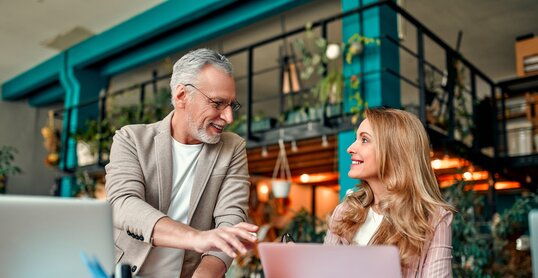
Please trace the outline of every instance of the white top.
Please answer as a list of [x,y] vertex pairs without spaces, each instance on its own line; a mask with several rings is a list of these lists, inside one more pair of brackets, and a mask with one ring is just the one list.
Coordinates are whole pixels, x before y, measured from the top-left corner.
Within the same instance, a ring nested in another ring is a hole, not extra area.
[[[171,203],[167,214],[170,218],[188,225],[188,220],[189,206],[196,166],[203,144],[189,145],[180,143],[173,139],[173,182]],[[181,272],[184,254],[184,250],[180,249],[155,247],[150,252],[141,269],[139,275],[145,277],[161,277],[166,278],[171,277],[178,278]]]
[[356,244],[363,246],[368,245],[371,239],[379,227],[383,219],[383,215],[376,213],[371,207],[368,211],[368,214],[365,221],[358,230],[353,239]]

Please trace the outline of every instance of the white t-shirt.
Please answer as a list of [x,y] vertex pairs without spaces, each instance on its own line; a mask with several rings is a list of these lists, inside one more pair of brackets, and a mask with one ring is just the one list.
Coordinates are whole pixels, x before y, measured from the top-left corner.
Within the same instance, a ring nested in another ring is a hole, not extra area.
[[363,246],[367,245],[381,224],[384,216],[377,213],[371,208],[368,210],[368,214],[365,221],[358,230],[353,239],[353,242],[359,245]]
[[[167,215],[172,219],[187,224],[189,211],[189,206],[196,166],[203,144],[189,145],[180,143],[173,139],[173,183],[170,206]],[[172,277],[176,278],[180,276],[184,255],[184,250],[171,248],[154,247],[150,252],[138,275],[145,277],[161,277],[165,278]]]

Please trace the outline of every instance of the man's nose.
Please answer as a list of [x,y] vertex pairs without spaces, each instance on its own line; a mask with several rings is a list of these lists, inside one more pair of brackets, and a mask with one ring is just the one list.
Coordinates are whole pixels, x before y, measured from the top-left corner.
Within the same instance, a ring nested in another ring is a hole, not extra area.
[[227,124],[231,124],[233,121],[233,112],[231,106],[227,106],[224,110],[222,110],[220,115],[221,119],[223,119]]

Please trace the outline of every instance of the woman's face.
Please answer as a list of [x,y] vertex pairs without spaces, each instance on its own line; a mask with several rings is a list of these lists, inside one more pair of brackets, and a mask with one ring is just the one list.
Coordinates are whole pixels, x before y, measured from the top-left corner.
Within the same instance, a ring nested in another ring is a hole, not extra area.
[[356,141],[348,147],[347,151],[351,156],[352,161],[348,175],[351,178],[359,179],[368,181],[378,178],[377,174],[378,166],[376,154],[376,142],[373,131],[368,119],[364,119],[356,133]]

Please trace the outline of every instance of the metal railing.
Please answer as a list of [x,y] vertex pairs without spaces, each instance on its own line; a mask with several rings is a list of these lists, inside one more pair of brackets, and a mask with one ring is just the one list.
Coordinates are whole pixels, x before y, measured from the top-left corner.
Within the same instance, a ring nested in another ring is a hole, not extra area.
[[[407,12],[392,1],[380,1],[357,8],[341,14],[322,19],[312,23],[312,30],[318,30],[325,39],[329,36],[328,25],[347,17],[359,15],[367,10],[384,6],[388,7],[406,20],[416,31],[416,51],[390,35],[380,35],[381,42],[397,45],[401,52],[414,57],[417,69],[416,80],[408,74],[385,68],[380,70],[380,74],[386,74],[398,77],[400,81],[416,89],[418,97],[418,116],[425,125],[435,132],[439,131],[447,141],[460,141],[476,154],[484,147],[476,133],[478,125],[486,125],[494,136],[492,145],[493,149],[493,158],[498,158],[501,150],[507,150],[504,124],[498,124],[494,115],[498,115],[498,109],[505,110],[503,99],[499,104],[496,95],[496,87],[493,81],[436,35]],[[275,42],[284,41],[307,31],[307,27],[301,27],[225,53],[230,59],[241,55],[245,57],[245,75],[236,78],[246,81],[244,96],[246,101],[240,111],[246,115],[246,137],[253,146],[272,143],[284,134],[290,134],[300,126],[305,129],[292,135],[299,137],[310,137],[336,133],[340,131],[354,128],[348,121],[350,113],[342,111],[338,116],[328,116],[326,109],[322,109],[322,119],[310,120],[303,124],[289,124],[281,122],[269,129],[261,132],[253,130],[254,107],[257,102],[254,78],[271,70],[281,70],[277,67],[270,67],[265,70],[255,70],[255,51]],[[140,106],[144,107],[148,85],[155,94],[158,90],[157,82],[169,78],[169,74],[159,75],[154,71],[151,79],[114,92],[105,92],[95,99],[82,104],[80,106],[99,103],[98,123],[101,130],[103,121],[107,118],[107,98],[131,92],[137,92]],[[444,126],[440,127],[428,120],[428,110],[433,88],[429,87],[426,76],[427,71],[447,81],[437,88],[439,90],[433,98],[438,104],[437,113],[445,113],[446,119]],[[490,107],[492,114],[489,122],[478,122],[478,85],[479,81],[482,85],[482,91],[486,90],[490,99]],[[429,60],[426,54],[426,40],[443,50],[445,65],[440,66]],[[459,100],[469,107],[468,114],[460,115],[458,111]],[[465,83],[458,83],[463,68],[468,79]],[[471,139],[463,140],[460,128],[465,128]],[[283,101],[280,101],[280,107],[273,107],[279,112],[288,112],[283,107]],[[458,126],[463,116],[467,122],[467,127]],[[276,92],[274,97],[282,99],[290,96],[283,96],[281,92]],[[310,94],[310,90],[302,88],[301,94]],[[145,110],[141,108],[139,118],[143,119]],[[100,147],[99,156],[101,162],[103,151]],[[371,73],[363,72],[362,77]],[[62,112],[70,113],[71,108]],[[296,61],[301,62],[301,56]]]

